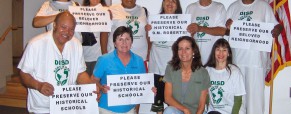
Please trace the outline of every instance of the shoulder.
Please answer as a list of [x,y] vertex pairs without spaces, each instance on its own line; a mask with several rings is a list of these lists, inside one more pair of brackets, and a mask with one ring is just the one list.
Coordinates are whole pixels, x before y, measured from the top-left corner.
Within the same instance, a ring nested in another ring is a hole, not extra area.
[[225,9],[224,5],[223,4],[219,2],[213,1],[213,5],[219,8],[224,8]]
[[257,0],[255,1],[256,3],[254,4],[260,4],[270,6],[266,1],[262,0]]
[[49,31],[50,32],[46,32],[38,35],[32,38],[28,43],[30,45],[42,45],[43,43],[47,43],[47,42],[49,39],[52,33]]
[[195,71],[198,73],[206,74],[204,73],[208,74],[208,72],[206,68],[202,67],[198,69]]
[[197,5],[197,2],[193,3],[192,3],[187,6],[187,9],[197,7],[198,3]]
[[208,71],[208,72],[214,68],[208,66],[204,68]]
[[230,4],[229,8],[228,9],[235,7],[238,5],[240,5],[239,1],[240,2],[239,0],[236,1]]
[[240,68],[234,65],[229,64],[228,66],[230,67],[232,75],[233,74],[238,74],[242,75],[242,73],[240,69],[238,69]]

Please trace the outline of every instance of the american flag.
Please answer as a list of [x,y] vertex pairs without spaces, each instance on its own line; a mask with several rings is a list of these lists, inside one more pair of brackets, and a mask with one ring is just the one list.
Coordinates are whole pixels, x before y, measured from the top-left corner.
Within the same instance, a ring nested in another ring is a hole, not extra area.
[[[271,73],[272,75],[272,70],[269,71],[265,79],[265,84],[269,86],[271,81],[275,78],[279,71],[284,69],[285,67],[290,66],[291,66],[291,62],[290,47],[289,43],[291,43],[291,25],[289,8],[288,4],[288,0],[266,0],[275,11],[275,15],[279,23],[284,27],[281,33],[278,38],[275,38],[275,45],[273,45],[275,50],[270,54],[274,53],[274,58],[273,69],[274,67],[273,73],[274,73],[272,77]],[[274,4],[275,1],[275,6]]]

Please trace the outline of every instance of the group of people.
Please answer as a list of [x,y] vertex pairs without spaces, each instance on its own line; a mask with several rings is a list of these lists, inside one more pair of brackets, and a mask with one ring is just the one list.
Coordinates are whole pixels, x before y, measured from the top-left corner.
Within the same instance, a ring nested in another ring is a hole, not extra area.
[[[282,29],[274,17],[271,7],[265,2],[261,0],[238,0],[231,4],[227,11],[221,3],[210,0],[200,0],[189,5],[184,14],[191,14],[191,23],[186,29],[192,36],[181,36],[175,41],[156,41],[150,42],[148,32],[152,29],[150,24],[147,24],[147,19],[149,15],[147,9],[136,4],[136,0],[121,0],[121,4],[114,5],[107,7],[105,0],[84,0],[82,6],[95,7],[108,11],[112,22],[112,32],[75,32],[76,21],[73,16],[67,11],[69,6],[80,6],[79,3],[69,0],[52,0],[44,3],[34,18],[33,23],[33,27],[47,27],[48,32],[38,35],[29,42],[18,66],[23,83],[28,89],[28,111],[35,114],[44,114],[49,113],[49,96],[54,94],[54,87],[67,85],[95,83],[97,91],[93,91],[98,95],[99,109],[99,114],[113,114],[117,113],[132,114],[138,113],[139,105],[108,106],[108,99],[107,92],[111,89],[107,84],[107,75],[124,74],[154,73],[155,86],[152,90],[156,95],[150,110],[158,113],[171,114],[201,114],[205,113],[216,114],[264,114],[264,78],[270,65],[267,52],[262,52],[253,50],[237,49],[231,48],[227,40],[221,37],[229,34],[229,30],[232,22],[237,20],[267,22],[275,24],[272,34],[274,38],[278,37]],[[162,0],[162,4],[160,14],[182,14],[182,8],[179,0]],[[164,102],[169,106],[164,111]],[[150,61],[147,67],[147,61]]]

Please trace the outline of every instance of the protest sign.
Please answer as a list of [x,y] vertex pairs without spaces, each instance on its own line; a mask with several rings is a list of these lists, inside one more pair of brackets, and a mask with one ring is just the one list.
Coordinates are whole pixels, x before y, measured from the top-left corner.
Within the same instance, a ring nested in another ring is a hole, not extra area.
[[102,8],[98,7],[75,6],[71,6],[70,5],[69,10],[76,20],[76,26],[75,31],[78,32],[110,32],[111,30],[111,22],[110,15],[108,11]]
[[260,51],[270,52],[271,51],[272,43],[273,40],[271,32],[274,27],[274,24],[272,23],[253,22],[247,21],[234,21],[231,26],[230,33],[229,41],[230,45],[232,48],[249,49]]
[[158,15],[153,15],[149,16],[149,23],[152,27],[153,28],[149,31],[150,41],[175,41],[181,36],[190,36],[190,33],[187,32],[187,27],[190,23],[191,25],[191,15],[189,14],[162,14]]
[[108,75],[107,78],[107,85],[111,88],[108,92],[108,106],[127,105],[132,104],[149,103],[153,103],[154,101],[154,94],[152,91],[152,87],[154,87],[154,78],[152,73],[147,73],[149,74],[135,74],[115,75]]
[[98,95],[92,92],[96,90],[96,84],[88,84],[86,85],[79,85],[59,86],[55,86],[54,89],[54,93],[51,97],[50,95],[50,114],[99,114],[98,104],[96,100],[97,96]]

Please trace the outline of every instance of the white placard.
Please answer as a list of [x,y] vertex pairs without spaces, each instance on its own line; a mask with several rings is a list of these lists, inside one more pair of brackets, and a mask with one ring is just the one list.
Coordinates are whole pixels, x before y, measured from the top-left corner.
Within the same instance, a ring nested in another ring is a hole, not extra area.
[[62,86],[58,86],[54,87],[54,95],[50,96],[50,114],[99,114],[98,103],[96,100],[97,96],[98,95],[92,92],[96,90],[96,84],[89,84],[85,85],[78,85]]
[[97,7],[93,7],[77,6],[70,6],[68,10],[72,13],[76,20],[76,26],[75,31],[78,32],[111,32],[111,22],[110,15],[108,11]]
[[115,75],[108,75],[107,78],[107,85],[111,88],[108,92],[108,106],[127,105],[132,104],[149,103],[153,103],[154,101],[154,94],[152,91],[152,87],[154,87],[154,80],[153,73],[150,73],[146,74],[135,74]]
[[274,27],[274,24],[272,23],[252,22],[250,21],[234,21],[231,26],[230,33],[229,41],[230,45],[232,48],[249,49],[260,51],[270,52],[271,50],[273,38],[271,32]]
[[189,14],[162,14],[158,15],[153,15],[149,16],[149,23],[152,27],[153,28],[149,31],[150,41],[175,41],[181,36],[190,36],[190,34],[191,33],[187,32],[187,27],[191,22],[191,15]]

